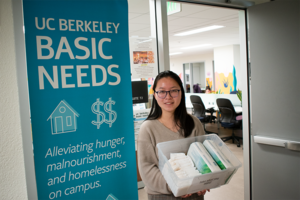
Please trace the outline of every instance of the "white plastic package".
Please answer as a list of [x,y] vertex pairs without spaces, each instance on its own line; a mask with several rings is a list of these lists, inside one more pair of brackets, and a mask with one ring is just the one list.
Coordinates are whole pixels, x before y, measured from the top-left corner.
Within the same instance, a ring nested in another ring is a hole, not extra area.
[[196,169],[193,162],[189,156],[187,156],[183,153],[171,153],[170,156],[169,163],[170,163],[172,168],[175,172],[175,173],[179,178],[195,176],[200,174],[198,170],[196,170]]

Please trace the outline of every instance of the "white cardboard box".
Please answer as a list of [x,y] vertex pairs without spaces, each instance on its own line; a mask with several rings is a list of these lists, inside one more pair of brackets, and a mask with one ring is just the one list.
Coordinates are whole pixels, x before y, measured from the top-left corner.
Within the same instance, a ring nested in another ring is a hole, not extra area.
[[[228,184],[231,178],[242,165],[238,158],[233,154],[219,137],[215,134],[206,135],[183,139],[170,141],[157,144],[158,151],[159,157],[159,168],[167,182],[173,193],[175,197],[178,197],[187,194],[195,193],[207,189],[211,189],[219,187],[223,185]],[[207,174],[199,175],[192,177],[180,178],[176,175],[168,161],[170,158],[170,153],[184,153],[186,154],[188,150],[191,143],[195,142],[199,142],[203,143],[207,139],[212,140],[219,148],[223,153],[230,161],[234,167],[223,170],[219,172],[214,172]]]

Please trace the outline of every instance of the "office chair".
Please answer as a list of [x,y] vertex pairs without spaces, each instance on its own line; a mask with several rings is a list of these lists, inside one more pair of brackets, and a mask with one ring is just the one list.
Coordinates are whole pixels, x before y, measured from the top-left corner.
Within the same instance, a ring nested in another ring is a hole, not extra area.
[[[195,95],[191,95],[190,98],[191,102],[193,106],[194,111],[193,114],[195,116],[203,123],[204,129],[207,134],[212,133],[214,133],[206,130],[205,125],[207,123],[212,123],[213,120],[215,122],[216,117],[214,115],[213,117],[214,110],[213,108],[209,109],[206,109],[204,104],[201,98],[201,97]],[[210,115],[206,115],[206,112],[210,113]]]
[[236,119],[238,115],[241,115],[241,113],[236,113],[234,107],[229,99],[219,98],[215,101],[217,101],[217,105],[221,114],[221,119],[220,117],[219,121],[222,127],[232,129],[232,135],[228,137],[225,137],[221,138],[223,142],[225,142],[231,139],[232,139],[232,142],[237,141],[237,147],[240,147],[240,141],[238,140],[242,140],[242,137],[236,136],[234,133],[234,129],[241,128],[242,120],[238,120]]

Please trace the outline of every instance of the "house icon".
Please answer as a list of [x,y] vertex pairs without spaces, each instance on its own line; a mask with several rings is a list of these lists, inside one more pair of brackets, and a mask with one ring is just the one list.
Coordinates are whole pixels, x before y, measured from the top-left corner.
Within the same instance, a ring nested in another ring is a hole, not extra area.
[[57,134],[76,131],[77,127],[77,118],[75,117],[79,117],[79,114],[64,100],[62,100],[55,109],[52,113],[47,120],[47,122],[50,118],[51,122],[51,126],[52,134]]

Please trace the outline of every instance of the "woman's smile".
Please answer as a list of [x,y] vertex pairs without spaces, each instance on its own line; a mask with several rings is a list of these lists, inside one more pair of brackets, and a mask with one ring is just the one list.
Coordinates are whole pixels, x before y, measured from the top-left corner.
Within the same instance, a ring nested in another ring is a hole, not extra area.
[[[155,89],[156,92],[162,92],[165,91],[166,96],[159,96],[157,95],[159,94],[155,93],[155,98],[162,110],[162,112],[174,113],[176,108],[178,107],[181,101],[181,94],[180,87],[176,81],[173,78],[167,77],[159,80]],[[178,94],[174,97],[172,97],[170,93],[173,91],[176,91],[175,94],[178,90]]]

